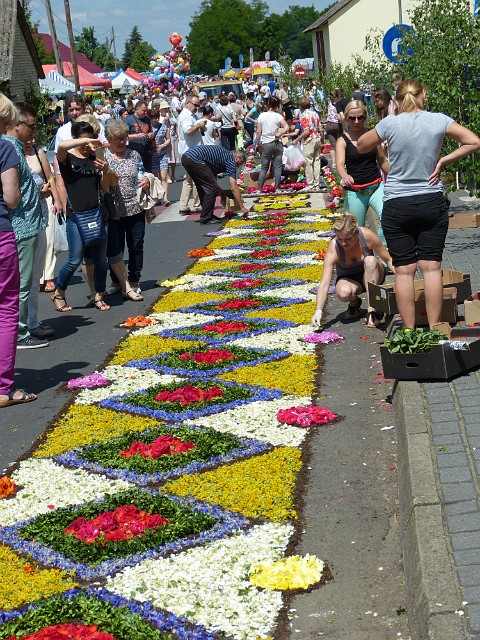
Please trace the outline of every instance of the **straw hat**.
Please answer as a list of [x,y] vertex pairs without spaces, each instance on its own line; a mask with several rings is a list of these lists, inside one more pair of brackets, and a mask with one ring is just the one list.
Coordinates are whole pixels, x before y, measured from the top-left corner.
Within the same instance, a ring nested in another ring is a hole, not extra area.
[[169,103],[165,100],[161,100],[158,108],[161,109],[170,109],[170,107]]

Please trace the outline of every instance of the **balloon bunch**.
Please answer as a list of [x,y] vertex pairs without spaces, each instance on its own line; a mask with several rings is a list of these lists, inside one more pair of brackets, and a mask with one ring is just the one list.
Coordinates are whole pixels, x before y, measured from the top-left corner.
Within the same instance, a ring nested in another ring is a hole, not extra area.
[[181,44],[183,38],[176,31],[168,38],[172,46],[171,50],[162,54],[158,53],[153,56],[150,62],[150,71],[151,75],[148,81],[169,90],[177,88],[183,81],[190,68],[190,55],[185,46]]

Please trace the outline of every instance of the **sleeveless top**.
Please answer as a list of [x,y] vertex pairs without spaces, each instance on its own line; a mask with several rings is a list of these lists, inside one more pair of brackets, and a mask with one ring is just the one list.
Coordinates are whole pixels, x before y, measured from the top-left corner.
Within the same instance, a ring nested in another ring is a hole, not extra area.
[[[355,184],[361,185],[370,183],[381,177],[380,171],[377,162],[377,157],[376,148],[366,153],[360,154],[356,147],[346,135],[342,132],[342,137],[345,141],[346,145],[345,156],[345,164],[347,173],[353,177]],[[352,191],[349,187],[345,188]]]
[[[342,276],[347,277],[354,274],[363,273],[364,269],[364,260],[362,259],[346,263],[345,250],[335,238],[335,243],[338,259],[336,266],[337,277]],[[373,256],[374,254],[373,250],[368,247],[361,228],[359,228],[359,238],[360,244],[364,258],[368,256]]]

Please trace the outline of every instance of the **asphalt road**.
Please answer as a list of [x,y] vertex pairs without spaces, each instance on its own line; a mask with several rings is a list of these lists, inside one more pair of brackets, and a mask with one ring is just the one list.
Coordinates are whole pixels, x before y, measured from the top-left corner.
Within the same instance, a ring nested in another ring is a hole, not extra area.
[[[156,286],[157,279],[173,278],[183,273],[195,260],[185,258],[190,249],[205,246],[209,240],[204,234],[217,228],[205,227],[192,220],[178,219],[178,221],[147,225],[145,237],[145,258],[141,285],[144,297],[144,302],[124,301],[121,296],[110,296],[107,301],[113,306],[109,312],[102,312],[88,305],[87,296],[89,292],[79,269],[67,291],[68,302],[74,307],[73,312],[57,313],[48,293],[39,293],[39,320],[55,328],[55,336],[49,340],[49,348],[17,351],[15,375],[15,386],[38,394],[38,400],[24,405],[16,405],[2,409],[0,413],[0,428],[2,445],[0,451],[0,469],[4,470],[20,457],[26,453],[71,396],[63,386],[69,379],[90,373],[98,367],[128,330],[114,327],[129,316],[143,314],[156,300],[163,290]],[[169,199],[178,200],[182,182],[170,184]],[[65,254],[60,254],[57,264],[57,272],[62,263]]]

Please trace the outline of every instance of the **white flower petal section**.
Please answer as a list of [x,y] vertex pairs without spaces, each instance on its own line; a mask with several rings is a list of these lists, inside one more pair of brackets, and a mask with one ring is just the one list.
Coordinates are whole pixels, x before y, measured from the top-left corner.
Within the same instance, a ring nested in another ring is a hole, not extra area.
[[189,277],[189,282],[183,285],[172,288],[172,291],[188,291],[195,288],[204,287],[214,284],[229,281],[230,277],[211,276],[200,274],[198,275],[193,275]]
[[251,640],[257,637],[265,637],[271,633],[282,605],[281,591],[258,590],[250,584],[248,577],[251,565],[264,561],[275,561],[283,557],[289,538],[293,532],[293,526],[272,523],[255,527],[246,534],[239,534],[223,540],[167,558],[156,560],[148,560],[132,568],[126,569],[113,578],[109,578],[106,587],[111,592],[142,601],[150,601],[154,606],[169,610],[179,616],[184,616],[193,622],[202,624],[211,631],[220,630],[237,640]]
[[107,367],[100,373],[113,382],[106,387],[100,387],[96,389],[85,389],[80,392],[75,401],[78,404],[91,404],[99,402],[112,396],[135,392],[161,383],[166,384],[178,380],[178,378],[170,375],[161,375],[152,370],[144,370],[133,367],[127,367],[120,365],[115,365]]
[[[165,312],[152,314],[150,317],[154,318],[160,321],[160,324],[148,326],[137,330],[131,334],[134,337],[142,335],[154,335],[164,330],[187,326],[200,324],[212,321],[212,316],[204,314],[198,313]],[[222,317],[220,313],[217,317]]]
[[230,249],[226,248],[224,249],[215,249],[215,255],[201,258],[199,261],[200,262],[212,261],[212,264],[216,264],[214,258],[228,259],[230,257],[234,257],[243,253],[245,253],[245,249]]
[[240,338],[231,342],[230,344],[243,347],[256,347],[270,349],[278,349],[287,351],[293,354],[311,354],[315,352],[315,345],[312,343],[306,343],[301,341],[304,336],[313,331],[311,325],[300,325],[298,326],[280,330],[273,332],[269,332],[254,336],[244,338]]
[[102,497],[106,494],[113,494],[133,488],[131,484],[120,480],[112,480],[80,470],[68,469],[47,459],[37,459],[31,458],[20,463],[19,468],[12,474],[12,478],[19,488],[15,497],[0,501],[0,526],[7,526],[43,513],[51,513],[51,505],[56,508],[79,504]]
[[230,433],[239,437],[248,437],[267,442],[275,446],[285,446],[300,447],[308,430],[280,423],[277,419],[278,410],[294,406],[311,404],[311,399],[307,397],[283,396],[282,398],[270,401],[259,401],[214,415],[199,419],[195,421],[187,421],[188,424],[194,424],[212,428],[223,433]]
[[[316,285],[312,282],[305,283],[307,284],[286,286],[281,288],[259,291],[255,291],[255,295],[266,297],[270,297],[272,296],[286,298],[299,298],[314,299],[314,295],[309,292]],[[274,277],[280,277],[279,275]]]
[[[300,254],[302,255],[294,255],[291,257],[283,257],[279,258],[279,262],[291,263],[293,267],[298,266],[303,266],[316,263],[317,261],[313,260],[314,252],[306,255]],[[274,262],[271,263],[274,265]]]

